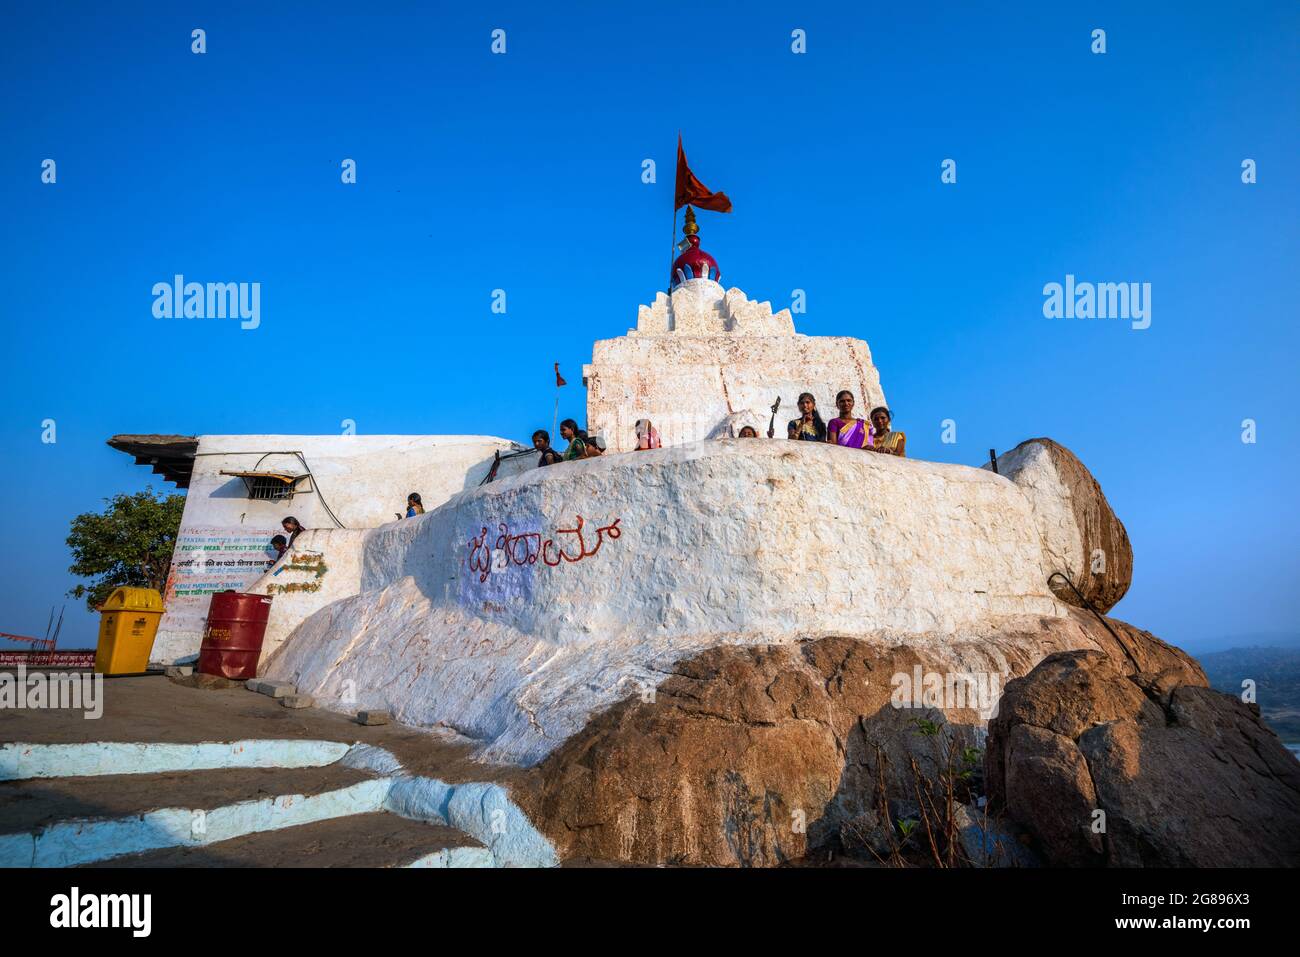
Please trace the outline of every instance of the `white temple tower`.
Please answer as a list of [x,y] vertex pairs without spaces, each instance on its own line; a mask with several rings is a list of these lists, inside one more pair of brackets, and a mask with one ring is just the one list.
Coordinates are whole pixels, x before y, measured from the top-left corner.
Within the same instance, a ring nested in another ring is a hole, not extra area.
[[855,394],[857,415],[864,416],[872,407],[887,404],[867,342],[849,337],[811,337],[797,334],[788,308],[774,314],[770,302],[751,302],[739,288],[724,290],[714,257],[699,249],[698,228],[688,207],[684,229],[690,248],[674,263],[670,294],[658,293],[653,304],[639,308],[637,326],[622,337],[595,342],[592,362],[582,369],[588,392],[587,424],[590,432],[603,435],[610,451],[626,451],[636,447],[635,422],[648,417],[659,432],[664,446],[735,434],[745,425],[752,425],[760,436],[767,436],[774,401],[780,396],[780,409],[775,418],[775,438],[786,439],[786,422],[797,416],[796,399],[801,392],[811,392],[825,421],[835,417],[835,395],[844,388]]

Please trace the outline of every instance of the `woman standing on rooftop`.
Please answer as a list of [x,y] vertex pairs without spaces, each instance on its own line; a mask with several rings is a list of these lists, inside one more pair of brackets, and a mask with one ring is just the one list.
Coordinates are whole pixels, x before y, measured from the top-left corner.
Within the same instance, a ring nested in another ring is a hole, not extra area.
[[905,457],[905,446],[906,438],[903,432],[891,430],[892,413],[884,406],[873,409],[870,416],[873,424],[871,444],[867,448],[880,453]]
[[788,438],[793,440],[816,441],[827,441],[827,425],[821,418],[816,408],[815,398],[809,393],[805,392],[799,395],[797,405],[801,414],[799,418],[790,420],[788,424]]
[[586,444],[574,419],[566,419],[560,425],[560,434],[562,438],[568,440],[569,444],[562,456],[564,460],[569,461],[585,458],[586,452]]
[[849,390],[841,390],[836,397],[836,404],[840,414],[827,424],[826,442],[860,450],[868,445],[868,434],[865,420],[853,417],[853,408],[856,400]]

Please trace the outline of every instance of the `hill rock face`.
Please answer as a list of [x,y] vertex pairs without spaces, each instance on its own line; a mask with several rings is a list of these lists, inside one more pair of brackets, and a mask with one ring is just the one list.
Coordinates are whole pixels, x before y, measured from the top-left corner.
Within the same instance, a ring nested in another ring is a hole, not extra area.
[[1300,764],[1261,722],[1257,707],[1187,679],[1187,671],[1151,660],[1141,672],[1128,671],[1112,656],[1091,650],[1052,654],[1025,677],[1008,683],[997,718],[990,723],[987,757],[989,795],[1035,836],[1044,856],[1052,865],[1177,867],[1294,866],[1300,863]]
[[[944,694],[899,704],[899,675],[974,673],[999,658],[1016,674],[1025,674],[1044,650],[1085,647],[1121,675],[1145,668],[1182,683],[1205,684],[1198,666],[1182,652],[1124,623],[1112,620],[1119,642],[1091,615],[1071,612],[1063,618],[1023,619],[968,645],[931,647],[836,637],[783,646],[714,648],[677,664],[649,701],[634,697],[601,714],[536,768],[519,798],[564,857],[721,866],[771,866],[798,859],[812,850],[830,846],[884,855],[893,822],[886,809],[914,796],[913,760],[926,780],[935,778],[941,759],[933,745],[952,737],[960,746],[979,746],[985,721],[976,692],[960,702]],[[917,734],[919,721],[943,725],[942,740]]]

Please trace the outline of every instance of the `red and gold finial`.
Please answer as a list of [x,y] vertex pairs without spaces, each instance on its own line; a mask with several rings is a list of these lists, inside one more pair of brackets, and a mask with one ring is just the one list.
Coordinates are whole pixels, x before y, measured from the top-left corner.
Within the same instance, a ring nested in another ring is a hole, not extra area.
[[720,270],[716,261],[713,257],[699,248],[699,231],[694,211],[688,204],[686,211],[683,232],[686,238],[679,244],[679,248],[687,247],[683,253],[673,262],[670,289],[675,288],[683,282],[695,279],[707,279],[720,282]]
[[683,234],[689,237],[697,235],[699,230],[696,221],[695,213],[692,207],[688,205],[686,208],[685,221],[683,228]]

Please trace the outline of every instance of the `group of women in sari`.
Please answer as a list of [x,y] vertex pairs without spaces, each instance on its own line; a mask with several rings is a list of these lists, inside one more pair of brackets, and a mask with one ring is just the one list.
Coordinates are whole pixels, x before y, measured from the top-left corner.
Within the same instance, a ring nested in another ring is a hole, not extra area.
[[533,445],[540,453],[538,468],[564,462],[599,456],[604,450],[586,431],[579,428],[575,420],[567,419],[560,423],[560,435],[569,443],[562,452],[551,447],[549,433],[545,430],[538,429],[532,436]]
[[[585,430],[579,428],[575,420],[566,418],[559,426],[560,435],[568,444],[564,451],[559,451],[551,447],[549,432],[540,429],[533,433],[532,440],[535,449],[540,453],[538,467],[553,465],[560,462],[578,460],[597,457],[604,454],[606,450],[605,442],[598,436],[592,436]],[[643,421],[649,433],[653,435],[654,445],[644,447],[658,447],[658,435],[649,426],[648,420],[640,420],[637,425],[639,435]]]
[[856,417],[853,413],[855,402],[854,393],[843,389],[836,396],[838,415],[829,422],[823,421],[816,407],[815,398],[809,393],[800,394],[798,401],[800,416],[788,422],[788,439],[795,440],[825,442],[851,448],[905,457],[906,435],[891,428],[892,413],[884,406],[872,409],[868,420]]
[[[815,398],[809,393],[802,393],[798,398],[799,417],[788,422],[788,439],[825,442],[851,448],[905,457],[906,438],[905,433],[891,429],[892,413],[884,406],[872,409],[868,421],[854,416],[855,397],[851,391],[841,390],[836,397],[838,416],[825,423],[817,410]],[[605,453],[604,443],[578,427],[574,419],[566,419],[559,426],[560,435],[569,445],[561,452],[551,447],[549,433],[539,429],[533,435],[533,445],[540,454],[538,467],[599,456]],[[635,423],[638,451],[658,448],[662,445],[659,434],[648,419],[640,419]],[[758,438],[753,426],[745,426],[738,435],[743,438]]]

